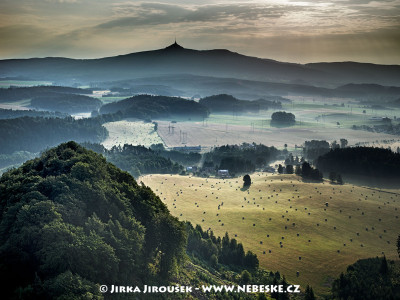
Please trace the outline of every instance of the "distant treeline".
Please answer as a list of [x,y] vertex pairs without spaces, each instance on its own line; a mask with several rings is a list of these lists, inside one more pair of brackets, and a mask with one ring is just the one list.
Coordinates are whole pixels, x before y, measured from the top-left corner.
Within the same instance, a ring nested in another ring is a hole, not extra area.
[[199,163],[202,156],[200,153],[192,152],[184,152],[173,150],[165,150],[163,144],[157,144],[155,145],[151,145],[150,148],[155,151],[161,156],[165,158],[169,159],[182,165],[191,166],[196,165]]
[[108,161],[112,163],[121,169],[128,172],[133,176],[137,178],[141,175],[148,174],[176,174],[183,171],[183,167],[177,163],[172,162],[171,160],[160,155],[160,153],[152,150],[143,146],[135,146],[126,144],[122,147],[116,146],[108,150],[99,144],[82,143],[83,146],[96,152],[104,155]]
[[394,125],[396,124],[384,124],[380,125],[375,125],[371,126],[367,125],[358,125],[360,126],[354,125],[353,124],[352,129],[357,130],[362,130],[372,132],[385,133],[389,134],[400,135],[400,124]]
[[63,113],[57,112],[40,111],[32,110],[21,110],[5,109],[1,109],[0,107],[0,119],[10,119],[27,116],[32,117],[46,117],[48,118],[53,117],[57,117],[61,118],[66,116],[68,115]]
[[69,113],[90,112],[99,109],[103,102],[95,98],[82,95],[69,94],[51,93],[45,95],[32,98],[31,101],[31,107],[39,109],[64,112]]
[[251,101],[244,100],[240,100],[230,95],[224,94],[220,94],[207,97],[200,99],[199,103],[205,106],[212,112],[225,112],[230,113],[253,112],[258,112],[261,110],[267,110],[272,108],[277,109],[282,108],[281,102],[277,101],[282,97],[278,97],[272,98],[275,100],[268,100],[262,99]]
[[74,140],[78,142],[102,142],[108,136],[108,132],[102,125],[101,119],[86,119],[76,120],[71,117],[61,118],[20,117],[22,118],[0,120],[0,153],[9,154],[18,151],[38,152],[44,149],[69,140]]
[[351,175],[375,177],[396,178],[400,178],[400,154],[395,153],[388,149],[369,147],[356,147],[352,148],[337,148],[319,157],[316,163],[317,167],[323,171],[335,172],[344,175]]
[[150,119],[172,117],[199,118],[203,118],[209,115],[208,109],[202,105],[194,101],[176,97],[175,97],[144,95],[139,95],[123,100],[107,104],[101,107],[100,112],[102,114],[116,113],[116,112],[121,111],[125,117],[134,117],[142,119]]
[[214,166],[220,169],[226,169],[233,173],[244,173],[253,172],[255,168],[264,166],[267,163],[275,159],[280,153],[280,151],[274,147],[270,147],[260,144],[250,144],[244,143],[241,145],[228,145],[214,148],[213,150],[208,153],[204,154],[205,158],[205,164],[203,165],[209,167]]
[[31,98],[44,96],[47,94],[52,94],[56,93],[65,94],[92,94],[92,91],[83,89],[69,87],[57,86],[35,86],[33,87],[12,87],[5,89],[0,89],[0,101],[13,101],[27,99],[31,99]]

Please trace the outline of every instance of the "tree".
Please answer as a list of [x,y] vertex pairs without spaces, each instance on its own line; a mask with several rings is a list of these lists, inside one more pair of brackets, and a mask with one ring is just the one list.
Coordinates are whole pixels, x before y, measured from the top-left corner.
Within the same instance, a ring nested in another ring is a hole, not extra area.
[[241,274],[241,280],[240,278],[241,283],[245,284],[249,284],[251,282],[252,278],[251,274],[246,270],[244,270]]
[[287,165],[286,168],[286,173],[289,174],[293,174],[294,172],[294,170],[293,165]]
[[301,175],[302,171],[301,166],[300,165],[296,165],[295,172],[296,175]]
[[247,173],[245,176],[244,174],[243,181],[243,186],[245,187],[249,187],[251,184],[251,179],[249,175]]
[[340,139],[340,146],[341,148],[345,148],[348,144],[348,143],[347,139],[342,139],[344,138]]
[[301,167],[302,172],[301,174],[305,177],[310,177],[312,170],[312,168],[308,162],[304,162],[302,165],[302,169]]
[[283,173],[283,168],[281,164],[279,164],[278,169],[278,173],[281,174]]
[[337,179],[337,174],[334,172],[330,172],[329,174],[329,178],[332,183]]
[[218,258],[215,254],[212,254],[211,258],[210,256],[210,263],[213,268],[216,268],[218,265]]
[[380,268],[380,273],[383,275],[387,275],[387,274],[389,270],[387,262],[385,255],[382,260],[382,262]]
[[315,300],[315,297],[312,287],[311,288],[308,284],[305,291],[305,295],[304,300]]
[[338,184],[342,185],[343,183],[343,182],[342,178],[340,174],[338,174],[337,176],[337,180],[336,178]]
[[335,149],[340,147],[336,140],[334,140],[331,144],[331,149]]

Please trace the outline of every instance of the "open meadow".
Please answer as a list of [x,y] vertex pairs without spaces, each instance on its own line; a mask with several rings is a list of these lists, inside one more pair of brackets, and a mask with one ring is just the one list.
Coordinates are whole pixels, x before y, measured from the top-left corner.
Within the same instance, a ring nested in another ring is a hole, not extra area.
[[379,110],[367,108],[341,99],[329,99],[319,98],[315,101],[304,97],[294,99],[293,103],[284,103],[282,110],[293,113],[296,117],[296,124],[292,126],[282,127],[271,126],[270,121],[273,110],[262,111],[258,113],[234,114],[212,114],[203,120],[174,119],[168,120],[158,120],[158,134],[168,147],[186,146],[200,146],[207,148],[229,144],[256,143],[283,148],[286,143],[289,148],[301,145],[307,140],[326,140],[330,142],[343,138],[348,140],[349,145],[355,145],[362,142],[364,145],[395,146],[400,140],[399,136],[377,132],[351,129],[353,125],[362,125],[373,126],[386,124],[380,118],[390,117],[394,125],[398,123],[396,114],[400,116],[400,111],[396,109],[383,109]]
[[347,266],[362,258],[381,256],[385,254],[387,258],[397,259],[396,241],[400,226],[400,190],[381,190],[347,184],[341,185],[332,184],[326,181],[322,183],[304,182],[297,175],[273,175],[265,173],[251,174],[252,184],[248,190],[242,190],[242,178],[223,179],[173,175],[147,175],[138,179],[154,191],[168,207],[172,214],[182,220],[187,220],[195,224],[200,224],[203,229],[212,229],[217,236],[223,236],[227,231],[231,237],[243,243],[245,250],[250,250],[257,254],[261,266],[269,270],[275,271],[279,270],[292,284],[300,284],[303,290],[309,283],[319,295],[327,293],[333,280],[346,270]]
[[[290,147],[303,144],[307,140],[326,140],[330,142],[344,138],[348,140],[350,145],[362,142],[366,142],[371,143],[386,140],[396,141],[400,139],[398,136],[387,134],[356,130],[348,128],[326,127],[322,125],[314,124],[304,124],[291,127],[278,128],[272,127],[261,128],[252,126],[251,122],[246,125],[237,125],[229,123],[229,117],[225,117],[226,123],[212,123],[209,121],[207,125],[203,125],[203,122],[183,122],[171,123],[168,121],[158,121],[158,133],[161,138],[168,147],[173,147],[186,145],[191,146],[214,147],[229,144],[240,144],[244,142],[261,144],[283,148],[286,143]],[[173,133],[169,128],[170,125],[175,127]]]
[[115,144],[115,146],[127,144],[136,145],[142,145],[148,147],[154,144],[163,143],[156,131],[154,131],[154,123],[148,123],[135,119],[126,119],[121,121],[105,123],[103,126],[108,130],[109,134],[106,140],[103,141],[102,145],[106,148],[111,149]]

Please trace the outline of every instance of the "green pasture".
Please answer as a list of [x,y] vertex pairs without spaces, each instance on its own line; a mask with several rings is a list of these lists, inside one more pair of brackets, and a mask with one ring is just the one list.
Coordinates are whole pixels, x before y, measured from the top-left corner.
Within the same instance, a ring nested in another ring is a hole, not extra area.
[[397,259],[396,241],[400,226],[400,190],[391,191],[375,190],[364,187],[347,184],[341,186],[332,184],[327,181],[320,183],[304,182],[297,175],[274,175],[263,173],[251,174],[253,183],[248,190],[242,190],[242,178],[222,179],[211,178],[207,179],[194,177],[173,175],[148,175],[138,179],[152,188],[167,205],[172,214],[183,220],[187,220],[195,224],[199,224],[205,229],[211,228],[216,235],[223,236],[226,232],[257,254],[261,266],[269,270],[275,271],[279,270],[290,282],[301,285],[303,290],[309,283],[319,295],[329,292],[331,282],[346,270],[347,266],[362,258],[380,256],[384,254],[391,259]]

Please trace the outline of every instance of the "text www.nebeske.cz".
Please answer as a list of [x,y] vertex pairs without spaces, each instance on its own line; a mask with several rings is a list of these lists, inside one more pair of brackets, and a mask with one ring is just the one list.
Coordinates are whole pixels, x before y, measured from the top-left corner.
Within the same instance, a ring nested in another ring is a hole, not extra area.
[[183,286],[176,285],[174,286],[154,286],[144,285],[143,287],[135,286],[126,286],[110,285],[109,287],[105,285],[100,285],[100,292],[105,293],[143,293],[189,293],[200,290],[206,293],[219,292],[248,293],[300,293],[300,285],[290,285],[286,286],[282,285],[202,285],[201,287]]

